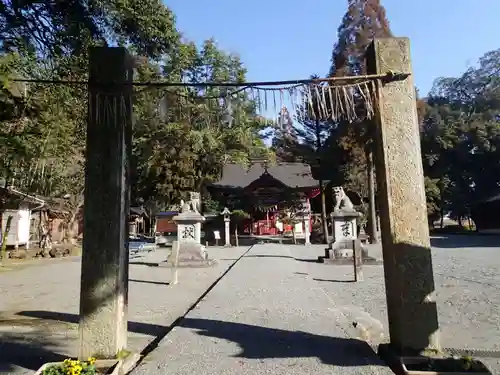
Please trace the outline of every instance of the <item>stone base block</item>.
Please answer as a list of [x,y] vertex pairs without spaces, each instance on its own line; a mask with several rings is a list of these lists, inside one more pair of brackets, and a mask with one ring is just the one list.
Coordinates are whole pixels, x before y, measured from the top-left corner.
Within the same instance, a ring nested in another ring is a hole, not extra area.
[[[197,268],[210,267],[215,265],[218,263],[214,260],[208,258],[208,254],[205,246],[195,242],[181,242],[179,247],[179,251],[178,268]],[[174,253],[172,252],[166,261],[159,264],[160,267],[172,267],[174,262],[173,255],[174,257]]]
[[[325,255],[318,257],[318,262],[327,264],[346,265],[352,265],[353,261],[354,251],[352,247],[352,241],[343,241],[341,242],[334,242],[330,243],[329,248],[325,248]],[[363,264],[374,265],[383,264],[383,260],[378,260],[368,255],[368,250],[361,245],[362,252],[362,256]]]
[[[208,260],[208,254],[206,250],[206,247],[198,243],[194,242],[181,242],[179,245],[179,262],[188,261],[203,261]],[[171,258],[173,254],[172,251]]]
[[[179,268],[206,268],[215,266],[219,263],[216,260],[212,259],[208,259],[206,260],[189,260],[179,261],[178,265],[176,266]],[[158,262],[158,267],[167,268],[172,268],[173,264],[169,261],[167,259],[167,261],[159,263]]]
[[[318,262],[321,263],[333,265],[353,265],[353,258],[329,258],[321,256],[319,257],[318,258]],[[363,264],[368,265],[382,265],[384,261],[369,257],[363,257]]]

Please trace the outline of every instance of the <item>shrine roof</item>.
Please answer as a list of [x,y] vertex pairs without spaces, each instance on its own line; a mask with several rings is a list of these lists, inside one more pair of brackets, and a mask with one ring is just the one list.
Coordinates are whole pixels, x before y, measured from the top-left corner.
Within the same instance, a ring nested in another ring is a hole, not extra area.
[[237,188],[245,188],[267,173],[275,179],[287,186],[291,188],[305,188],[309,187],[314,188],[318,186],[319,182],[312,177],[310,166],[304,163],[290,162],[279,162],[276,164],[267,166],[263,163],[252,163],[249,168],[235,163],[226,164],[223,169],[222,174],[222,178],[218,181],[211,184],[216,187]]

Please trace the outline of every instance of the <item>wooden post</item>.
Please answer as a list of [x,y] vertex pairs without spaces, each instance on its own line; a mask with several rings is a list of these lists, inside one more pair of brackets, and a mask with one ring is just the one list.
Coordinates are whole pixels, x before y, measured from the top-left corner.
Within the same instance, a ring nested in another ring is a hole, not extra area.
[[128,264],[128,226],[130,181],[129,162],[131,147],[132,110],[131,93],[131,86],[123,84],[132,80],[133,69],[126,48],[95,47],[90,50],[90,70],[86,157],[83,252],[82,259],[80,301],[80,358],[95,356],[102,358],[114,358],[119,351],[127,347]]
[[384,74],[389,72],[406,73],[410,74],[407,78],[389,82],[379,82],[377,89],[377,98],[378,118],[375,137],[376,151],[375,156],[380,207],[385,281],[391,346],[402,353],[406,350],[439,349],[438,332],[438,322],[430,243],[418,122],[416,104],[416,94],[412,72],[409,40],[405,38],[385,38],[375,39],[367,53],[367,66],[370,73]]
[[353,254],[354,276],[354,280],[355,282],[362,281],[364,280],[362,266],[363,265],[362,254],[361,243],[359,239],[355,239],[352,242],[353,250]]
[[171,254],[172,262],[172,277],[171,284],[174,285],[178,284],[178,271],[180,243],[179,241],[173,241],[172,246],[172,256]]
[[367,153],[368,182],[369,198],[369,214],[370,228],[369,232],[371,244],[378,244],[377,227],[377,221],[375,185],[375,173],[373,157],[373,151],[371,148]]
[[238,232],[238,228],[236,224],[235,229],[235,246],[238,247],[239,245]]

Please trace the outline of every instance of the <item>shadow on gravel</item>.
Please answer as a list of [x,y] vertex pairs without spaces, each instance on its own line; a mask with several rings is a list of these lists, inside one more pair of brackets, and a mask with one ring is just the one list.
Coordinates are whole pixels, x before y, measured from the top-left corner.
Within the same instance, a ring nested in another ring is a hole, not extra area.
[[313,278],[314,281],[322,282],[339,283],[354,283],[357,281],[351,280],[331,280],[325,279]]
[[145,262],[135,261],[131,261],[130,260],[129,265],[139,265],[151,267],[159,267],[159,263],[157,262]]
[[42,338],[47,335],[42,332],[28,333],[0,333],[0,373],[4,374],[14,372],[16,367],[32,370],[34,372],[40,368],[45,363],[62,361],[67,357],[53,351],[57,346],[48,340]]
[[140,283],[156,285],[162,285],[167,286],[171,284],[168,282],[163,282],[147,280],[129,279],[129,282]]
[[[79,316],[75,314],[63,313],[59,312],[47,311],[22,311],[17,313],[17,315],[46,320],[53,320],[70,323],[77,324],[79,323]],[[169,327],[162,326],[153,324],[128,321],[128,331],[151,336],[159,336],[165,333],[165,331],[169,329]]]
[[199,335],[222,339],[237,343],[241,349],[241,353],[236,357],[252,359],[291,358],[318,357],[324,364],[339,366],[355,366],[382,365],[381,361],[366,342],[361,340],[342,338],[322,336],[299,331],[289,331],[243,324],[204,319],[185,318],[179,323],[180,327],[198,330]]
[[318,259],[308,259],[296,258],[291,256],[273,255],[249,255],[244,257],[245,258],[275,258],[290,259],[295,260],[300,262],[315,263],[320,263],[316,260]]
[[500,236],[496,235],[489,235],[469,234],[459,235],[445,234],[441,234],[431,238],[431,246],[434,248],[454,248],[458,249],[463,248],[472,248],[476,247],[483,248],[500,248]]

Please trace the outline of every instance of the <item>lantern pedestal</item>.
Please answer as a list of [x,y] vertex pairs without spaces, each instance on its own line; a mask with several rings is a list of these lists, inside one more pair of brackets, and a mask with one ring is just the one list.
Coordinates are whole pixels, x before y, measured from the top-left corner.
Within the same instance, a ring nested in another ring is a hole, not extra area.
[[[319,261],[324,263],[345,264],[349,264],[353,262],[354,250],[353,246],[355,241],[359,241],[357,230],[357,220],[362,214],[354,210],[337,210],[332,213],[333,233],[333,240],[329,243],[329,247],[325,249],[325,254],[323,257],[319,257]],[[367,249],[360,243],[359,244],[362,250],[363,263],[377,263],[376,259],[369,257]]]
[[230,217],[231,213],[227,207],[225,207],[221,214],[224,218],[225,238],[224,236],[225,242],[225,247],[231,247],[230,238]]
[[178,262],[178,267],[205,267],[217,264],[215,260],[209,259],[206,247],[201,244],[201,224],[205,221],[205,217],[198,212],[192,210],[190,206],[187,204],[183,206],[180,214],[173,217],[173,221],[177,224],[179,249]]

